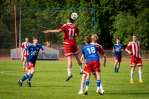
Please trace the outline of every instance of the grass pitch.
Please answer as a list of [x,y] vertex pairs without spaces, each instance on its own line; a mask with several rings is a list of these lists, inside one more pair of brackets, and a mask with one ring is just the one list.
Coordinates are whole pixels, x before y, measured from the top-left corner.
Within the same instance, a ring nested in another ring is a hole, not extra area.
[[37,61],[36,66],[36,71],[31,82],[32,86],[31,88],[27,87],[27,85],[26,81],[24,82],[22,87],[19,87],[17,83],[22,77],[25,73],[26,72],[22,72],[22,62],[20,61],[14,61],[9,60],[5,61],[0,61],[0,99],[84,99],[82,98],[89,99],[142,99],[149,99],[149,63],[147,62],[143,62],[143,77],[144,83],[139,85],[138,80],[138,68],[136,68],[134,75],[134,84],[130,84],[129,78],[130,70],[129,62],[122,62],[120,70],[120,73],[116,74],[114,72],[113,62],[109,62],[107,63],[107,67],[101,67],[102,72],[101,73],[103,86],[105,91],[105,95],[100,95],[96,93],[96,82],[93,76],[91,77],[88,95],[87,96],[83,95],[78,95],[78,92],[80,88],[81,75],[78,75],[80,71],[76,61],[73,62],[73,78],[71,79],[67,82],[65,81],[67,76],[67,62],[65,61]]

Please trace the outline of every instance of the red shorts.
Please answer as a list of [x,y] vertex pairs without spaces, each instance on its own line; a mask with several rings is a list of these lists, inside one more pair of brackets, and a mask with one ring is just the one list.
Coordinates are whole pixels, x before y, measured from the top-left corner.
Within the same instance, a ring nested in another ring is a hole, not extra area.
[[140,67],[141,65],[142,67],[142,60],[143,59],[139,58],[132,56],[131,58],[131,62],[130,66],[135,67],[136,67],[136,65]]
[[100,72],[100,63],[97,61],[90,61],[92,62],[88,62],[84,68],[84,73],[96,72]]
[[28,69],[34,68],[35,66],[36,65],[31,62],[28,62]]
[[114,56],[114,60],[118,60],[116,61],[121,62],[121,58],[119,58],[116,56]]
[[79,54],[79,52],[76,44],[64,44],[65,50],[65,56],[69,56],[75,54]]

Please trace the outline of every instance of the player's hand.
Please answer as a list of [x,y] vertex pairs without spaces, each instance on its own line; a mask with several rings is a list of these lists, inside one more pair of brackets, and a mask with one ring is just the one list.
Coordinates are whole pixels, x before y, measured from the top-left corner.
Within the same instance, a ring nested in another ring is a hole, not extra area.
[[49,30],[42,31],[44,32],[42,33],[46,34],[50,32]]
[[131,51],[128,51],[128,54],[131,55],[132,54]]
[[43,52],[42,50],[42,54],[45,54],[44,50]]

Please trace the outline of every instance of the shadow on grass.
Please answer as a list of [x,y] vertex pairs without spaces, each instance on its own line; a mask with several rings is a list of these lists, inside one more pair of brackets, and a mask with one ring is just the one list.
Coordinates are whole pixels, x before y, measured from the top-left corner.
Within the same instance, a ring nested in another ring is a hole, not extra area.
[[145,94],[149,94],[149,90],[130,90],[132,91],[128,90],[122,90],[120,91],[114,91],[116,92],[112,91],[113,92],[109,91],[106,91],[105,94],[110,94],[108,95],[112,94],[111,95],[115,94],[120,95],[129,95],[133,94],[134,95]]
[[38,85],[40,86],[31,86],[34,87],[43,87],[56,88],[67,88],[68,87],[69,88],[73,86],[58,86],[46,85],[42,86]]

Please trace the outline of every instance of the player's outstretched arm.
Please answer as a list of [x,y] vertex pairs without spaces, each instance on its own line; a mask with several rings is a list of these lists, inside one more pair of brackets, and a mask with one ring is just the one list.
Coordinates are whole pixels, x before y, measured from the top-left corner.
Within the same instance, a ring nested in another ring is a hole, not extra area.
[[63,31],[60,29],[56,29],[58,30],[47,30],[43,31],[44,34],[51,33],[59,33]]

